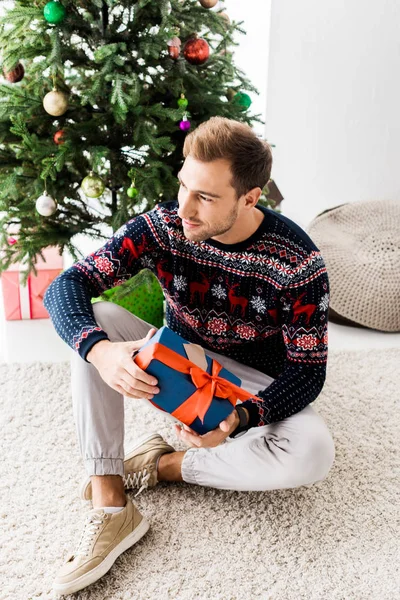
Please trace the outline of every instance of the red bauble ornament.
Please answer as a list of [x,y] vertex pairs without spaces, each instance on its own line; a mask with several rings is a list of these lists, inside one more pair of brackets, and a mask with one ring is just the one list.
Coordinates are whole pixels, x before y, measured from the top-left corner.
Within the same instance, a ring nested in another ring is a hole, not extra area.
[[196,65],[202,65],[209,59],[210,49],[207,41],[202,38],[198,38],[197,36],[192,36],[186,43],[184,47],[184,56],[187,61],[191,64]]
[[6,72],[4,68],[3,69],[4,76],[8,81],[12,83],[16,83],[22,80],[24,76],[24,69],[23,64],[19,63],[11,70],[12,71]]
[[170,39],[167,42],[169,56],[173,59],[177,60],[180,54],[181,40],[176,36],[175,36]]
[[65,138],[64,140],[65,132],[64,130],[60,130],[56,132],[53,138],[54,142],[59,145],[65,143]]
[[180,47],[178,46],[170,46],[169,44],[168,48],[168,52],[170,57],[175,60],[178,59],[178,58],[180,54]]

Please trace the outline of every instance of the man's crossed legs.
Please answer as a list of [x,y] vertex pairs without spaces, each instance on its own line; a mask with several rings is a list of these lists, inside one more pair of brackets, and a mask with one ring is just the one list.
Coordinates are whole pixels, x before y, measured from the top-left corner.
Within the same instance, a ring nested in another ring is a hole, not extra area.
[[[87,526],[96,532],[89,538],[93,543],[86,555],[81,554],[64,566],[54,588],[62,593],[71,593],[99,579],[112,565],[118,555],[144,535],[149,525],[125,495],[125,488],[154,485],[159,481],[178,481],[221,489],[244,491],[261,491],[292,488],[312,484],[325,479],[333,464],[335,453],[332,437],[324,421],[310,406],[280,422],[253,428],[234,439],[228,438],[220,446],[195,448],[177,452],[158,435],[132,452],[132,458],[124,463],[124,397],[105,383],[94,366],[74,354],[71,366],[73,407],[79,442],[87,473],[90,478],[84,487],[84,497],[91,498],[93,506]],[[139,340],[146,336],[151,326],[119,306],[108,302],[100,302],[93,305],[96,320],[107,333],[112,342]],[[243,388],[255,394],[272,383],[273,378],[217,353],[205,352],[241,379]],[[101,523],[93,526],[93,514]],[[105,507],[109,507],[116,512],[104,512]],[[128,532],[124,537],[121,533],[121,526]],[[140,467],[140,472],[129,471]]]

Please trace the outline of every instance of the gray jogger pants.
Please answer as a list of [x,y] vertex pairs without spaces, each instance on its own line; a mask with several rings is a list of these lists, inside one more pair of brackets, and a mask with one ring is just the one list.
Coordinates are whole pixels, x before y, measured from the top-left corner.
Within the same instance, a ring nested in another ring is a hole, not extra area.
[[[332,437],[324,421],[310,406],[282,421],[260,427],[255,427],[233,439],[229,438],[217,447],[207,448],[189,448],[184,455],[182,466],[182,477],[185,482],[209,487],[242,491],[256,491],[291,488],[307,485],[323,480],[327,475],[334,461],[335,451]],[[95,367],[74,352],[71,365],[73,408],[81,452],[88,475],[123,474],[124,444],[124,397],[104,382]],[[137,340],[145,337],[151,326],[119,306],[109,302],[98,302],[93,305],[96,320],[113,342]],[[217,353],[206,351],[208,355],[217,360],[241,379],[243,388],[255,394],[272,383],[273,379],[258,371]]]

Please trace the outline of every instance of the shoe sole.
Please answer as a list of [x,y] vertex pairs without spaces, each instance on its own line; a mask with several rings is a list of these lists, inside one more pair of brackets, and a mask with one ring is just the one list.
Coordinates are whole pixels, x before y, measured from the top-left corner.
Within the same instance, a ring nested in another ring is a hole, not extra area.
[[94,583],[107,573],[121,554],[132,546],[137,542],[145,535],[149,528],[149,522],[143,517],[138,527],[119,543],[97,567],[73,581],[65,584],[53,584],[53,590],[59,595],[65,595],[72,594]]
[[[144,443],[160,436],[158,433],[153,433],[151,434],[145,434],[138,438],[134,446],[131,447],[127,455],[125,456],[124,461],[129,460],[133,455],[135,450],[139,447]],[[90,477],[84,481],[81,485],[80,492],[80,498],[85,501],[89,502],[92,499],[87,499],[85,493],[87,488],[91,481],[90,482]]]

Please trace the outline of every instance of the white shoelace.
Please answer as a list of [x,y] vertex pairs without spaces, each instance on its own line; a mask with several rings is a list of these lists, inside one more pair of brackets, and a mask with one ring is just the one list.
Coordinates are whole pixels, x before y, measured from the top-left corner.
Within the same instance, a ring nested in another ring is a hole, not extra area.
[[127,489],[135,488],[141,486],[139,490],[134,497],[138,496],[142,491],[148,488],[148,481],[151,475],[146,468],[142,471],[138,471],[133,473],[128,473],[126,477],[123,478],[124,482],[124,487]]
[[84,530],[76,552],[75,551],[74,556],[79,556],[79,555],[84,557],[88,555],[93,541],[93,537],[97,534],[99,527],[103,522],[104,515],[100,513],[94,513],[89,515],[88,519],[85,524]]

